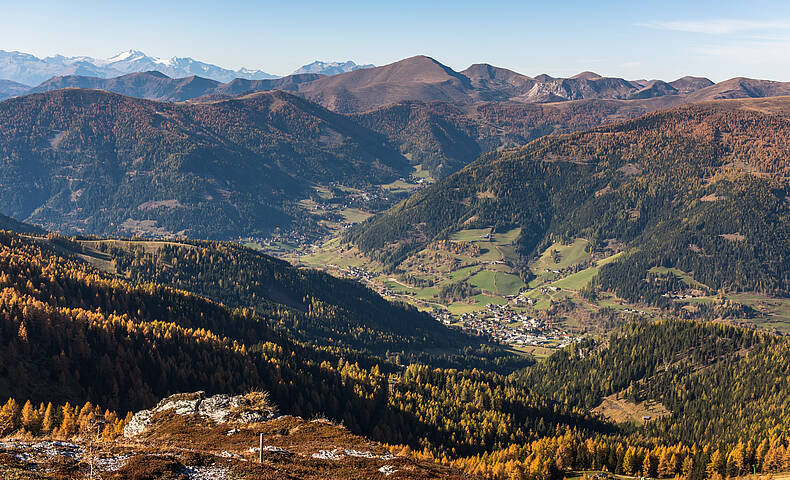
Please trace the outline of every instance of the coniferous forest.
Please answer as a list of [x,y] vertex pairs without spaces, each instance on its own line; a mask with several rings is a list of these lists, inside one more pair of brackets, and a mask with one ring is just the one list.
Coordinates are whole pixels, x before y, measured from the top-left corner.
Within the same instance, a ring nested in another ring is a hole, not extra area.
[[[342,421],[352,431],[391,445],[398,451],[450,465],[491,478],[557,478],[566,470],[601,469],[633,476],[706,478],[744,472],[755,466],[761,472],[781,471],[787,463],[790,394],[787,338],[703,321],[668,320],[626,325],[605,338],[578,343],[540,362],[526,366],[496,345],[471,347],[473,342],[459,334],[443,336],[458,353],[438,356],[418,353],[438,327],[428,327],[418,336],[403,333],[419,331],[396,323],[386,332],[386,317],[376,329],[347,329],[356,319],[344,310],[376,308],[376,298],[352,283],[296,270],[284,263],[229,244],[199,242],[163,247],[146,255],[141,247],[123,248],[123,241],[81,241],[55,235],[35,238],[8,232],[2,234],[2,365],[0,384],[8,400],[2,410],[0,424],[6,434],[17,431],[71,438],[95,415],[108,419],[103,435],[107,440],[117,437],[129,412],[151,405],[164,395],[180,391],[241,392],[251,388],[265,389],[284,412],[309,418],[320,413]],[[610,394],[635,402],[658,401],[672,413],[640,425],[612,423],[591,410]],[[280,286],[299,275],[309,276],[300,282],[305,297],[286,305],[266,298],[277,298],[264,279],[277,277]],[[98,246],[122,275],[108,274],[79,259],[86,245]],[[227,283],[237,286],[215,301],[211,291],[192,292],[196,285]],[[238,308],[232,304],[260,294],[256,308]],[[335,290],[334,304],[322,304],[322,288]],[[321,309],[324,322],[319,329],[311,319],[311,309]],[[213,278],[212,282],[180,282],[180,278]],[[246,255],[257,259],[260,264],[233,261]],[[453,363],[479,364],[477,368],[452,368]],[[391,322],[403,321],[408,309]]]

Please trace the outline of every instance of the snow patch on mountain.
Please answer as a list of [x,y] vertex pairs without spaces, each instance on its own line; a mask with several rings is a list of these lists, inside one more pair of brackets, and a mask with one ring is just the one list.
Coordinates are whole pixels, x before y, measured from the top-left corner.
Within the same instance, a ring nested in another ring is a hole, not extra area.
[[352,61],[340,62],[325,62],[317,60],[309,64],[303,66],[292,73],[295,74],[303,74],[307,73],[327,75],[334,75],[348,72],[360,69],[373,68],[376,66],[371,64],[359,65]]

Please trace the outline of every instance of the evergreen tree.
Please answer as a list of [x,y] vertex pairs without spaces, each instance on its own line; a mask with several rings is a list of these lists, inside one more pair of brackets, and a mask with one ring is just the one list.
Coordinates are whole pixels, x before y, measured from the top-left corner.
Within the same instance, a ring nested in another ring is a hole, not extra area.
[[46,407],[43,417],[42,426],[42,432],[45,434],[49,434],[53,432],[57,426],[56,423],[55,410],[51,402],[49,402]]
[[7,435],[19,429],[20,425],[20,409],[15,399],[9,398],[4,406],[0,410],[0,435]]
[[41,428],[41,419],[39,418],[37,410],[33,406],[29,399],[24,405],[21,412],[21,426],[28,432],[34,435],[38,434]]

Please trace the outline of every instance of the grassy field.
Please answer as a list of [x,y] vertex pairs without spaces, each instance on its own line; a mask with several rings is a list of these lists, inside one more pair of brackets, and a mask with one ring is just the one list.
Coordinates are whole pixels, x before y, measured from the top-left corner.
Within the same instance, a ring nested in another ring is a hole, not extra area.
[[[773,329],[786,334],[790,333],[790,299],[771,297],[757,293],[737,293],[727,295],[728,299],[755,309],[759,313],[756,317],[744,320],[760,328]],[[700,303],[717,302],[718,298],[713,296],[690,299],[688,303]]]
[[553,348],[549,348],[541,346],[525,345],[514,345],[512,349],[520,353],[528,354],[534,357],[538,360],[542,360],[548,357],[557,350]]
[[[534,272],[545,271],[546,269],[559,270],[581,263],[589,259],[590,255],[586,250],[589,243],[586,239],[576,239],[574,242],[568,245],[560,243],[555,243],[543,252],[536,262],[529,266]],[[559,261],[555,261],[554,251]]]
[[521,232],[521,228],[515,228],[511,230],[506,232],[499,232],[494,234],[494,239],[497,244],[502,245],[510,245],[514,244]]
[[417,186],[403,181],[399,179],[389,184],[382,185],[382,189],[383,188],[393,193],[403,193],[412,192],[416,190]]
[[[479,253],[473,253],[472,249],[460,251],[447,249],[435,245],[413,254],[397,267],[405,273],[393,277],[405,284],[406,276],[433,280],[435,286],[427,289],[410,289],[411,299],[439,302],[438,292],[444,286],[457,283],[465,283],[480,290],[482,294],[446,305],[451,312],[459,314],[478,310],[490,303],[505,304],[508,296],[517,294],[525,285],[510,262],[515,257],[513,244],[521,231],[518,229],[492,234],[490,228],[461,230],[450,237],[453,242],[475,243],[479,248]],[[320,253],[310,256],[309,262],[329,261],[333,256]],[[403,290],[391,288],[391,281],[385,284],[394,292]]]
[[599,269],[597,266],[591,267],[568,276],[552,283],[552,286],[563,289],[578,291],[585,287],[598,273]]
[[[479,311],[489,304],[509,304],[509,297],[520,293],[521,297],[533,300],[529,305],[510,305],[516,309],[539,314],[550,308],[552,304],[570,299],[584,317],[606,305],[621,310],[631,307],[613,298],[603,298],[598,306],[582,298],[578,292],[592,280],[602,266],[619,258],[621,253],[590,263],[591,255],[587,252],[588,240],[578,239],[568,245],[556,244],[551,246],[530,266],[533,272],[543,270],[537,281],[531,281],[528,289],[517,273],[514,244],[520,233],[519,229],[492,234],[490,228],[460,230],[451,236],[452,241],[473,243],[480,248],[478,255],[471,249],[457,251],[434,245],[411,255],[397,267],[404,273],[382,274],[383,268],[363,256],[354,248],[333,239],[316,252],[303,258],[303,263],[316,266],[331,265],[338,269],[360,266],[380,275],[372,282],[392,292],[393,298],[404,300],[422,309],[442,306],[455,315]],[[482,292],[469,298],[449,303],[440,299],[438,293],[444,286],[463,282]],[[585,323],[574,314],[556,317],[557,322],[571,328],[581,327]],[[407,285],[407,277],[433,280],[434,286],[427,288],[418,288]],[[589,268],[570,274],[566,273],[569,266],[589,264]]]
[[567,276],[559,280],[552,282],[551,285],[557,288],[576,291],[580,290],[588,284],[598,273],[602,266],[614,261],[622,255],[622,252],[597,261],[593,266],[588,268]]
[[508,273],[489,270],[483,270],[469,278],[467,282],[473,286],[494,294],[501,295],[515,295],[525,284],[518,276]]
[[467,283],[475,287],[479,288],[488,292],[496,293],[496,287],[494,278],[495,276],[495,272],[488,270],[483,270],[468,279]]
[[[479,247],[479,253],[464,246],[449,248],[436,243],[412,254],[398,266],[394,273],[361,254],[358,250],[336,239],[329,241],[312,253],[299,258],[302,264],[326,269],[346,276],[348,267],[362,267],[375,276],[368,285],[388,290],[393,298],[411,303],[421,309],[445,308],[455,316],[484,309],[487,304],[509,304],[517,310],[541,316],[554,305],[560,307],[551,316],[551,322],[574,331],[597,332],[590,318],[604,307],[619,311],[637,311],[653,317],[659,313],[656,309],[630,303],[606,293],[600,293],[597,300],[584,299],[578,292],[593,280],[603,266],[624,257],[625,251],[594,261],[587,249],[589,242],[585,239],[577,239],[568,244],[555,243],[541,253],[529,266],[535,277],[526,286],[517,273],[518,257],[515,251],[515,243],[520,233],[519,229],[496,233],[490,228],[463,229],[449,236],[452,241],[471,243]],[[790,334],[790,299],[776,299],[757,294],[742,293],[727,295],[731,300],[750,306],[761,313],[754,318],[742,320],[762,327]],[[444,286],[465,283],[481,292],[469,298],[451,302],[440,299],[438,293]],[[690,287],[705,291],[710,290],[679,269],[653,268],[654,273],[675,273]],[[411,287],[407,283],[408,278],[433,280],[433,286],[428,288]],[[712,296],[682,300],[689,303],[715,302],[717,298]],[[519,295],[520,301],[509,302],[512,295]],[[545,352],[535,351],[538,356]]]
[[457,270],[453,271],[449,274],[449,278],[454,282],[458,282],[466,279],[472,275],[480,269],[480,267],[476,265],[472,265],[470,266],[464,267]]
[[648,271],[652,273],[665,274],[672,273],[678,277],[688,286],[692,288],[696,288],[704,290],[709,290],[709,288],[703,284],[697,281],[690,275],[685,272],[676,268],[657,267],[653,267]]
[[451,235],[450,239],[454,241],[479,242],[488,240],[488,236],[490,236],[491,230],[490,228],[484,228],[482,229],[472,229],[462,230],[455,233]]
[[307,266],[334,269],[338,268],[343,269],[350,267],[363,267],[370,271],[376,272],[380,272],[383,267],[380,263],[369,259],[360,253],[357,248],[345,244],[337,237],[326,242],[318,249],[314,252],[302,256],[298,258],[299,262]]
[[617,423],[622,423],[626,422],[635,423],[640,425],[644,423],[644,417],[648,417],[651,419],[661,418],[672,414],[661,403],[655,402],[644,402],[634,403],[622,398],[618,399],[616,394],[604,397],[601,404],[592,411],[600,413],[607,418]]
[[534,261],[528,267],[535,277],[529,283],[529,288],[535,288],[561,278],[561,274],[555,273],[572,266],[584,263],[590,260],[591,256],[586,250],[589,243],[586,239],[577,239],[570,244],[555,243],[548,248]]
[[524,282],[516,275],[500,272],[496,272],[494,279],[497,293],[507,295],[516,295],[520,290],[526,286]]
[[[415,165],[415,169],[413,173],[416,177],[423,178],[427,180],[432,181],[434,180],[428,171],[423,169],[423,168],[422,164]],[[407,158],[411,159],[409,154],[407,154]]]
[[478,294],[464,301],[456,302],[447,305],[448,310],[452,313],[457,315],[477,311],[483,309],[487,304],[504,305],[508,303],[506,299],[502,297],[484,294]]
[[339,213],[344,217],[346,222],[354,223],[358,223],[363,221],[372,216],[373,214],[369,212],[364,211],[357,208],[346,208]]

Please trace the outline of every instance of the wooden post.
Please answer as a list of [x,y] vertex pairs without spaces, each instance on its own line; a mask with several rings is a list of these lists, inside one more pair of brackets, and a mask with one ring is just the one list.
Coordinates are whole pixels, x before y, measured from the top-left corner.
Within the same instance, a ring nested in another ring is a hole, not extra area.
[[263,433],[260,433],[259,440],[259,463],[262,463],[263,457],[264,437]]

